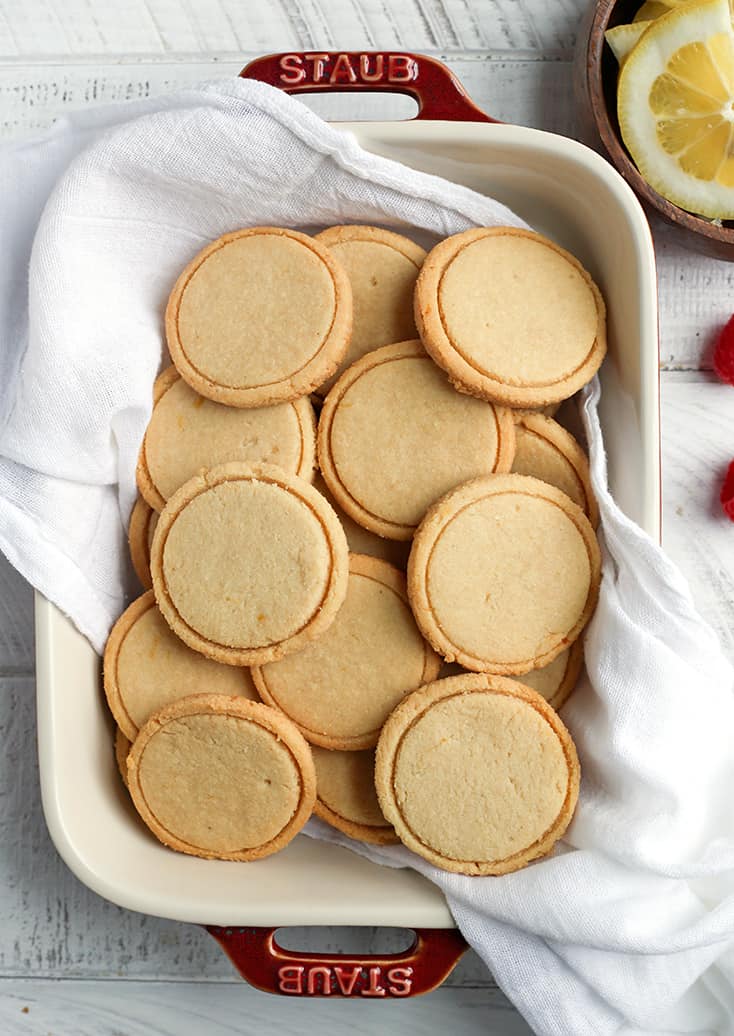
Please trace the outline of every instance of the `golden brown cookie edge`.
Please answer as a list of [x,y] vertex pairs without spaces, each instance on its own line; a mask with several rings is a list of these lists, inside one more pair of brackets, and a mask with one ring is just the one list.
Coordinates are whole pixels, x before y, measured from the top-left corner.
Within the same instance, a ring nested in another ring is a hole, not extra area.
[[118,725],[115,729],[114,750],[116,764],[125,789],[128,785],[127,768],[127,757],[131,748],[132,744]]
[[322,820],[349,837],[369,844],[380,845],[398,844],[400,840],[392,826],[387,824],[383,826],[367,825],[350,820],[329,807],[321,798],[317,797],[314,806],[313,813]]
[[323,243],[327,247],[352,241],[367,241],[385,244],[401,254],[415,265],[418,271],[429,253],[411,239],[394,231],[366,224],[342,224],[332,226],[316,234],[315,238]]
[[[584,662],[584,652],[583,641],[580,637],[570,646],[566,669],[562,680],[558,688],[547,702],[557,712],[569,698],[577,685]],[[519,681],[522,682],[522,676]]]
[[126,709],[118,679],[117,667],[121,648],[125,639],[137,621],[151,608],[157,606],[152,588],[134,600],[119,617],[112,628],[106,643],[103,658],[103,686],[108,706],[119,728],[129,741],[133,742],[138,734],[138,729]]
[[157,514],[142,496],[138,496],[132,509],[128,529],[128,545],[133,568],[143,589],[148,590],[152,588],[152,577],[150,571],[149,534],[148,530],[152,516]]
[[551,417],[541,413],[525,411],[515,422],[537,436],[546,440],[559,451],[571,466],[581,485],[585,500],[585,511],[595,531],[599,524],[599,514],[598,505],[591,484],[589,461],[585,452],[577,440],[570,432]]

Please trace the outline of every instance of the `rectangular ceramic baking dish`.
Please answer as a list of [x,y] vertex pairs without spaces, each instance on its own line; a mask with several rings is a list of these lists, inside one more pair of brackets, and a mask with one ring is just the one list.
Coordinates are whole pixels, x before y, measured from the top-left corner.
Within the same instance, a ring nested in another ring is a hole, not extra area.
[[[111,724],[101,691],[100,659],[54,604],[36,595],[36,631],[38,735],[43,808],[52,839],[69,868],[96,893],[126,908],[182,921],[229,927],[215,932],[251,982],[283,992],[379,995],[382,967],[406,965],[383,983],[387,996],[416,993],[440,982],[463,948],[442,894],[414,872],[381,868],[347,851],[300,836],[281,854],[249,864],[202,860],[171,852],[156,841],[136,818],[115,768]],[[612,492],[621,508],[657,540],[660,533],[660,438],[656,282],[653,248],[648,224],[631,189],[603,158],[573,140],[533,129],[496,123],[474,107],[448,69],[431,59],[403,54],[334,54],[279,54],[256,61],[242,73],[294,91],[334,89],[395,90],[413,95],[421,107],[417,119],[405,122],[344,123],[364,148],[495,197],[578,256],[603,289],[609,311],[609,354],[603,367],[601,411]],[[330,957],[314,980],[300,956],[280,952],[270,936],[275,927],[292,925],[390,926],[420,930],[411,955],[385,961],[350,960],[378,989],[340,979],[346,961]]]

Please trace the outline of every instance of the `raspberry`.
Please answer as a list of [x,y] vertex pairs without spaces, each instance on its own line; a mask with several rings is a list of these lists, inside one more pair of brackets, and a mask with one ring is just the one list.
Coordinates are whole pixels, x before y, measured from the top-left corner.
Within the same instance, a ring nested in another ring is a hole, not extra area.
[[716,344],[713,359],[713,367],[720,381],[734,386],[734,316],[732,316],[722,330]]
[[724,511],[730,520],[734,521],[734,461],[732,461],[728,467],[720,493],[720,500]]

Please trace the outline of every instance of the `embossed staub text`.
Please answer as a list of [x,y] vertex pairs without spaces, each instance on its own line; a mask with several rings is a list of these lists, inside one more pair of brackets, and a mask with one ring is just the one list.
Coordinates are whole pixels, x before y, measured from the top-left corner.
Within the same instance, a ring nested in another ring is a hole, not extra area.
[[361,84],[365,85],[410,83],[418,76],[418,64],[415,58],[405,54],[316,53],[301,54],[293,53],[283,54],[279,60],[280,71],[279,78],[283,86],[314,85]]
[[284,965],[278,969],[278,992],[300,996],[323,996],[334,995],[348,997],[356,996],[369,998],[402,997],[411,995],[413,980],[413,967],[392,967],[349,965],[325,965]]

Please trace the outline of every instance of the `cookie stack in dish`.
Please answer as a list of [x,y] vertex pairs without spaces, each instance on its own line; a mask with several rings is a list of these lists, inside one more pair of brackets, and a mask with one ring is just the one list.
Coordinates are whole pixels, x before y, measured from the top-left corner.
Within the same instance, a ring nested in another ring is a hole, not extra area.
[[548,414],[593,376],[605,353],[605,312],[600,293],[576,259],[540,235],[506,227],[473,229],[440,242],[428,255],[408,238],[379,228],[344,225],[311,237],[281,228],[250,228],[221,237],[192,260],[173,288],[165,317],[172,367],[159,376],[136,475],[141,495],[129,523],[131,557],[146,592],[117,621],[105,651],[103,684],[118,727],[117,760],[140,817],[164,844],[209,859],[253,860],[285,847],[313,812],[350,836],[379,844],[400,840],[439,867],[467,874],[502,874],[548,852],[572,819],[580,771],[573,743],[556,712],[576,683],[582,663],[581,634],[595,607],[600,575],[596,509],[584,451]]

